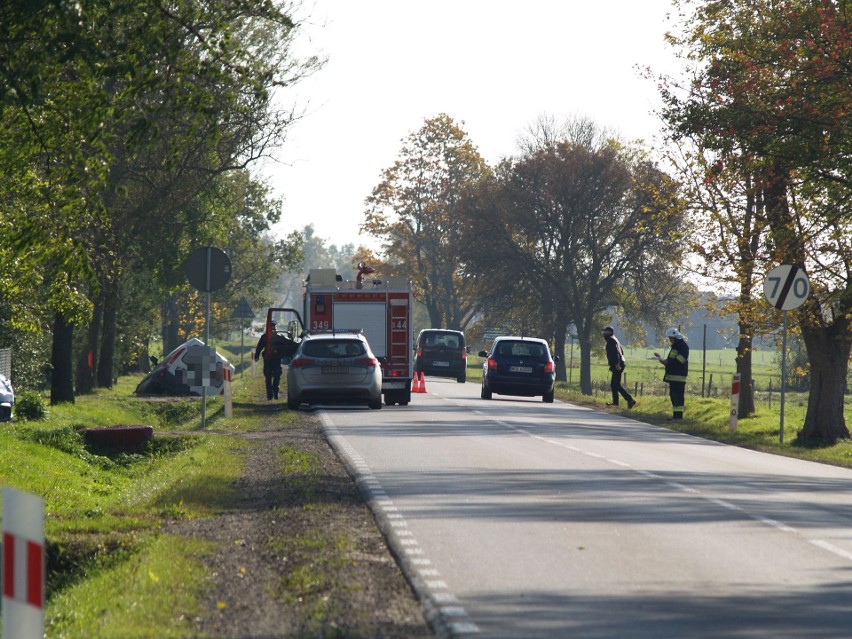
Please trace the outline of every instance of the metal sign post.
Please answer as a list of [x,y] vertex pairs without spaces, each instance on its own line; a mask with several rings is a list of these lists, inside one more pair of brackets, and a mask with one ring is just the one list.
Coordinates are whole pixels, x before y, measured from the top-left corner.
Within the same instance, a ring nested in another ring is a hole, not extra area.
[[[231,274],[231,262],[227,255],[220,249],[208,246],[197,249],[189,255],[185,268],[187,277],[191,285],[200,291],[207,292],[206,301],[205,332],[204,343],[206,347],[209,341],[210,297],[210,292],[221,289],[229,281]],[[202,428],[206,427],[206,402],[207,398],[206,385],[202,390]]]
[[782,342],[780,420],[780,430],[779,440],[782,445],[784,441],[784,426],[786,375],[787,311],[796,309],[804,303],[810,292],[809,278],[803,268],[789,264],[783,264],[774,268],[767,274],[764,284],[764,294],[767,301],[777,309],[783,311]]
[[[254,314],[247,299],[243,296],[231,317],[240,320],[253,318]],[[243,363],[244,341],[245,328],[242,322],[240,322],[240,333],[241,337],[240,352],[240,375],[242,378],[243,370]]]

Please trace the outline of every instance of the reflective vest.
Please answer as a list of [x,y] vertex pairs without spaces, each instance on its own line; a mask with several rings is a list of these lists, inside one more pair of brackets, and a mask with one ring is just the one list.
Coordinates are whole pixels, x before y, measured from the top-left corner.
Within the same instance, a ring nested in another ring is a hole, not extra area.
[[664,382],[687,382],[688,366],[689,347],[683,339],[677,340],[673,343],[665,361],[665,369]]

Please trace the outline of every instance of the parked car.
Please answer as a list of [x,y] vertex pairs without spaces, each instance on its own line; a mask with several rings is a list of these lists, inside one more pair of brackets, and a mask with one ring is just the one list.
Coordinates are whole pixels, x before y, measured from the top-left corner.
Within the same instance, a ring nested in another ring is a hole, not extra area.
[[366,339],[360,332],[344,331],[330,333],[306,334],[290,363],[287,372],[287,404],[292,409],[297,409],[301,404],[332,403],[365,403],[372,409],[382,409],[382,372],[380,363],[372,351]]
[[[190,361],[205,349],[203,342],[196,338],[192,338],[171,352],[161,360],[152,356],[153,368],[141,381],[135,390],[135,394],[196,395],[201,395],[202,391],[200,384],[196,384],[190,373],[189,368],[197,368],[202,364]],[[223,372],[226,367],[230,369],[232,378],[236,368],[229,363],[227,359],[216,352],[216,362],[212,374],[211,384],[207,389],[207,395],[214,395],[224,393],[224,379]]]
[[415,372],[431,376],[455,378],[460,384],[466,382],[467,356],[467,349],[464,335],[461,331],[441,329],[425,329],[419,333],[416,344],[414,367]]
[[524,396],[542,396],[544,402],[552,403],[554,399],[555,371],[555,362],[559,360],[552,358],[546,341],[538,338],[509,336],[511,337],[498,337],[494,340],[490,352],[482,351],[478,354],[487,359],[483,364],[481,395],[482,399],[491,399],[493,393],[505,395]]
[[15,397],[11,381],[4,375],[0,373],[0,422],[10,421],[13,416],[13,409],[15,402]]

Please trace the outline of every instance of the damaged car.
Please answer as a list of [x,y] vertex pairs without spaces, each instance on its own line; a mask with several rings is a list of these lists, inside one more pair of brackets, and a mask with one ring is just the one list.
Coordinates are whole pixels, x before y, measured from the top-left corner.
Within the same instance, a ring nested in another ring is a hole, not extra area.
[[[224,393],[225,369],[230,370],[230,378],[234,375],[235,367],[225,358],[213,349],[205,346],[203,342],[196,338],[192,338],[175,349],[161,360],[152,357],[153,367],[137,386],[135,394],[201,395],[203,386],[207,386],[207,395],[213,395]],[[206,385],[200,377],[208,376]],[[214,355],[208,356],[208,351]],[[210,361],[203,361],[209,357]]]

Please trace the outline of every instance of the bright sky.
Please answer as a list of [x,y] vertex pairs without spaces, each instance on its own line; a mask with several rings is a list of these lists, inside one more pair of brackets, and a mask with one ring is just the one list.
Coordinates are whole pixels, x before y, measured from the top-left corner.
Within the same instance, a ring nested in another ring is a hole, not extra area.
[[284,199],[284,219],[275,229],[280,236],[313,223],[317,235],[333,245],[364,244],[376,248],[374,240],[359,233],[366,198],[380,181],[382,170],[394,164],[405,137],[422,127],[424,120],[445,112],[463,127],[488,163],[516,153],[518,136],[542,114],[557,117],[584,116],[628,139],[652,139],[660,127],[651,111],[659,105],[655,82],[642,78],[637,67],[649,66],[657,72],[672,72],[676,68],[672,51],[663,41],[671,0],[328,0],[303,0],[312,17],[300,46],[329,58],[323,70],[294,87],[299,102],[308,104],[306,117],[294,125],[277,163],[264,168],[275,193]]

